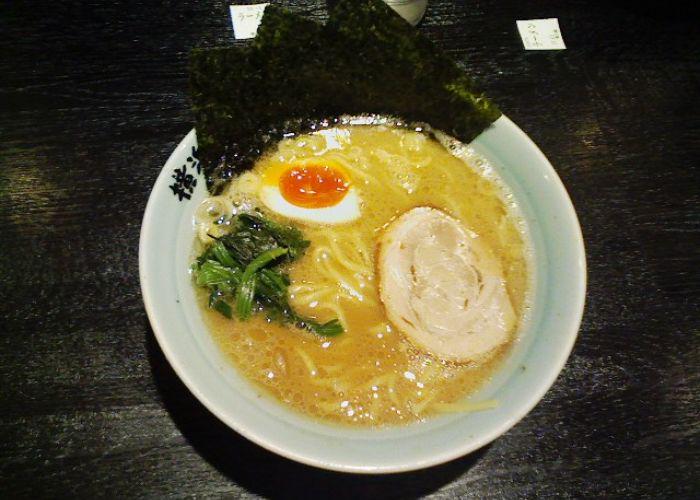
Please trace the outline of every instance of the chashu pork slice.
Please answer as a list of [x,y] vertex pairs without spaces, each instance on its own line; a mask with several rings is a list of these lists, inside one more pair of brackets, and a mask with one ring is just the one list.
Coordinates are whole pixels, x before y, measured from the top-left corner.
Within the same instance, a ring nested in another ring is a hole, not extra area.
[[499,346],[506,342],[516,323],[516,317],[506,289],[502,270],[499,262],[478,235],[467,229],[457,220],[440,210],[428,207],[417,207],[403,214],[387,227],[381,239],[378,264],[380,277],[380,296],[390,321],[402,331],[414,345],[443,359],[460,362],[483,360]]

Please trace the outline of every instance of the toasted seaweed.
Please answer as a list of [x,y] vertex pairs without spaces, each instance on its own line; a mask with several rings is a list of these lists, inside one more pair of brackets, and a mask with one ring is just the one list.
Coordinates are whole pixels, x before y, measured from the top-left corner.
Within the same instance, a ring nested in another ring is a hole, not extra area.
[[501,115],[498,109],[476,90],[468,76],[446,55],[404,21],[380,0],[340,0],[331,12],[328,23],[324,26],[273,5],[267,7],[256,38],[249,46],[193,50],[190,59],[190,83],[198,140],[209,188],[214,193],[219,192],[232,176],[251,167],[260,155],[285,135],[307,132],[325,124],[334,124],[341,115],[377,114],[396,116],[407,122],[427,123],[454,136],[464,142],[469,142]]
[[218,192],[233,175],[249,168],[264,150],[287,133],[301,132],[310,129],[314,120],[335,114],[342,109],[342,103],[335,103],[332,96],[335,83],[326,73],[325,61],[322,57],[326,33],[322,25],[271,5],[267,8],[254,43],[247,47],[227,47],[193,50],[190,59],[190,84],[201,158],[207,175],[208,187],[213,192]]
[[376,99],[371,112],[396,114],[409,121],[425,122],[452,135],[465,142],[469,142],[500,116],[500,112],[483,94],[476,91],[470,79],[449,56],[440,50],[428,39],[421,35],[382,1],[372,1],[340,0],[332,12],[327,27],[338,33],[345,41],[345,50],[353,54],[361,54],[362,59],[371,63],[372,72],[366,94]]

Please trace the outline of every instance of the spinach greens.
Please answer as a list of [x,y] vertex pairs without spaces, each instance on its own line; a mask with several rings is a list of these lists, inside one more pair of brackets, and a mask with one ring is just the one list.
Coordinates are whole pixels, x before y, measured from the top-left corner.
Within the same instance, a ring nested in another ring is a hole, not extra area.
[[288,301],[288,288],[290,281],[280,266],[300,257],[309,244],[298,229],[277,223],[257,213],[240,213],[228,221],[231,231],[211,244],[196,260],[193,266],[194,283],[209,290],[209,307],[228,317],[245,321],[255,312],[264,312],[269,319],[292,324],[322,336],[334,336],[343,332],[343,327],[337,319],[322,323],[301,316],[294,311]]

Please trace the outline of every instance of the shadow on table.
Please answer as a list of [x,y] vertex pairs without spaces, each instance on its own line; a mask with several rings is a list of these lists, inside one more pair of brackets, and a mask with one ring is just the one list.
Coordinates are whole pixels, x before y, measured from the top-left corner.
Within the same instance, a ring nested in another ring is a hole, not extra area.
[[219,420],[204,407],[182,383],[165,358],[149,326],[146,339],[149,360],[158,391],[175,424],[185,438],[205,460],[227,477],[248,491],[267,497],[286,498],[325,496],[331,494],[335,497],[344,498],[358,497],[407,498],[425,495],[438,489],[462,475],[480,459],[486,448],[445,464],[421,471],[397,474],[363,476],[323,470],[297,463],[272,453],[242,437]]

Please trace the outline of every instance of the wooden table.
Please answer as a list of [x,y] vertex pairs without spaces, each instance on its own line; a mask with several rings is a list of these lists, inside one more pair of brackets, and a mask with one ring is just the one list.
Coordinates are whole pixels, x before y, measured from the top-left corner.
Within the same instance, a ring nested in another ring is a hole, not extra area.
[[[462,459],[421,472],[377,477],[353,476],[313,469],[278,457],[245,440],[213,417],[178,380],[153,338],[140,296],[137,258],[140,223],[149,192],[168,154],[191,126],[186,80],[186,56],[191,47],[233,43],[227,2],[86,2],[3,2],[0,13],[0,261],[2,348],[0,352],[0,496],[222,496],[387,498],[424,496],[451,497],[691,497],[700,495],[699,273],[700,265],[700,31],[689,13],[667,11],[671,3],[655,8],[617,6],[613,2],[484,0],[432,0],[420,30],[464,64],[486,91],[544,150],[566,184],[579,214],[587,246],[589,270],[588,304],[579,339],[564,371],[546,397],[520,424],[490,445]],[[515,20],[558,17],[568,50],[539,52],[523,50]],[[323,0],[280,2],[321,21],[327,13]]]

